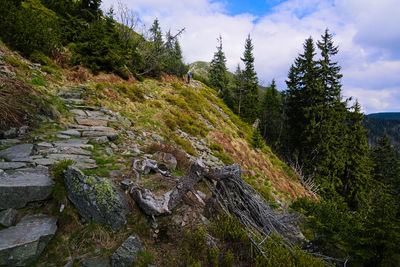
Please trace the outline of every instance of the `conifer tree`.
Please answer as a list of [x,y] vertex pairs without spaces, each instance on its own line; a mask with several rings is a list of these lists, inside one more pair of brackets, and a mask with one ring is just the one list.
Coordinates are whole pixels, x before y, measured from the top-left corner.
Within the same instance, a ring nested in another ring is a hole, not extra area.
[[319,60],[320,74],[321,81],[325,91],[326,100],[329,102],[340,100],[341,96],[341,86],[340,79],[342,78],[342,74],[340,72],[341,68],[337,62],[332,61],[331,57],[336,55],[338,52],[338,47],[333,45],[333,38],[332,34],[330,34],[328,29],[326,29],[324,34],[321,36],[322,40],[317,42],[317,45],[321,52],[321,60]]
[[360,104],[356,102],[349,113],[348,111],[347,122],[348,128],[346,133],[346,137],[343,141],[346,145],[346,151],[343,155],[345,158],[344,174],[341,178],[340,183],[336,184],[337,191],[343,196],[351,209],[355,210],[362,207],[368,200],[372,185],[371,174],[372,164],[369,157],[369,149],[366,135],[366,131],[363,127],[362,123],[364,116],[361,112]]
[[324,102],[324,95],[319,78],[319,72],[316,60],[314,58],[316,54],[313,40],[310,36],[303,45],[304,53],[295,58],[295,63],[291,66],[288,77],[287,83],[288,89],[286,93],[287,97],[287,112],[289,128],[288,131],[288,145],[292,155],[287,155],[303,163],[309,162],[312,157],[313,147],[315,144],[317,136],[316,128],[322,120],[320,108]]
[[239,64],[238,64],[235,71],[234,76],[233,85],[232,89],[234,106],[234,110],[240,117],[241,115],[241,111],[244,94],[244,86],[243,73],[241,69]]
[[222,50],[222,38],[223,37],[219,36],[218,41],[217,51],[214,54],[214,56],[211,62],[211,63],[209,71],[209,78],[211,86],[217,91],[221,98],[224,98],[224,94],[226,91],[228,85],[228,81],[226,63],[226,58],[224,53]]
[[264,137],[269,145],[276,148],[279,140],[281,129],[282,110],[283,108],[282,103],[282,99],[280,93],[276,88],[276,84],[274,79],[273,79],[270,86],[266,90],[261,105],[261,122],[260,126],[263,137]]
[[242,60],[245,67],[242,73],[243,81],[243,97],[242,99],[240,116],[248,123],[253,123],[257,116],[259,103],[258,88],[258,80],[257,75],[255,71],[254,66],[253,46],[252,41],[249,34],[245,43],[245,49]]

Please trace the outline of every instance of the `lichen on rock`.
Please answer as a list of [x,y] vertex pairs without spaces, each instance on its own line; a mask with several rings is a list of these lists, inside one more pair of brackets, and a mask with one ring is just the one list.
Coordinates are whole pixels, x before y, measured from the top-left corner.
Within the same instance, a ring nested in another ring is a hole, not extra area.
[[112,182],[108,179],[95,176],[86,176],[77,168],[73,166],[69,166],[65,172],[65,176],[64,181],[68,197],[78,210],[79,214],[88,221],[93,221],[108,225],[115,231],[119,230],[120,227],[126,223],[126,217],[130,212],[128,205],[125,199]]

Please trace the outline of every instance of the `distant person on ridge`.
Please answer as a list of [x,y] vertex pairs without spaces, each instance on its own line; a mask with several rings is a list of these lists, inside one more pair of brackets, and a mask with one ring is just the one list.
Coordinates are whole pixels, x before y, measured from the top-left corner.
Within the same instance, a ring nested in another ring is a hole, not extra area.
[[187,76],[187,83],[191,83],[190,82],[192,76],[192,74],[190,71]]

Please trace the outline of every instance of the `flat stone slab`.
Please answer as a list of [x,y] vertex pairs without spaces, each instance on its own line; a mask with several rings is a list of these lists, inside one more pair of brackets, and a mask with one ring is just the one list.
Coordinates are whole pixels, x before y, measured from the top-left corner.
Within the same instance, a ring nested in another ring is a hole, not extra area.
[[0,177],[0,209],[17,208],[21,208],[25,206],[30,202],[44,200],[50,197],[54,186],[54,183],[51,178],[47,175],[37,173],[23,172],[15,172],[15,173]]
[[109,259],[107,258],[91,258],[84,260],[82,263],[83,267],[108,267],[110,266]]
[[0,169],[7,170],[11,170],[16,169],[23,168],[27,166],[27,163],[21,162],[0,162]]
[[32,144],[19,144],[21,145],[16,145],[1,151],[0,152],[0,156],[5,157],[6,159],[11,161],[12,160],[16,158],[26,158],[30,156],[32,154],[33,146]]
[[88,221],[96,221],[96,222],[108,225],[115,231],[119,230],[127,221],[126,217],[130,212],[128,204],[126,200],[111,181],[108,179],[95,176],[86,176],[77,168],[73,166],[69,166],[65,172],[64,178],[64,182],[68,198],[75,206],[82,217],[83,217]]
[[61,134],[60,133],[56,135],[57,138],[64,139],[70,139],[71,137],[72,136]]
[[57,160],[53,159],[44,158],[40,159],[37,159],[33,162],[36,163],[37,165],[50,166],[57,162]]
[[81,99],[76,99],[72,98],[66,99],[67,98],[62,98],[60,99],[66,103],[74,105],[81,105],[85,103],[85,100]]
[[21,143],[21,140],[17,139],[3,139],[5,140],[0,140],[0,146],[13,146]]
[[76,122],[81,125],[92,126],[107,126],[107,122],[106,120],[94,119],[78,117],[75,117]]
[[93,149],[93,145],[87,144],[89,140],[87,139],[82,138],[80,139],[71,139],[67,140],[59,141],[53,143],[55,147],[71,147],[88,148]]
[[92,159],[88,156],[81,155],[67,154],[49,154],[47,158],[59,161],[64,160],[73,160],[78,163],[80,162],[89,163],[96,163],[96,161]]
[[137,236],[131,235],[133,236],[129,236],[127,240],[125,240],[123,244],[117,249],[111,257],[111,266],[114,267],[127,267],[131,266],[134,261],[136,260],[138,252],[143,249],[143,248],[142,244],[140,240]]
[[48,243],[54,235],[57,229],[57,219],[46,215],[37,214],[39,215],[25,216],[17,225],[4,230],[0,231],[0,266],[26,266],[37,258],[43,251]]
[[71,109],[70,112],[76,115],[84,117],[85,116],[87,116],[86,112],[84,110],[78,109]]
[[81,135],[81,133],[79,131],[72,129],[67,129],[69,130],[61,131],[60,134],[71,136],[78,137],[82,136]]
[[86,155],[91,155],[91,151],[80,148],[82,147],[67,146],[65,147],[58,147],[51,149],[47,150],[47,153],[66,154]]
[[82,134],[82,136],[87,137],[100,137],[105,136],[110,140],[112,141],[118,139],[118,134],[116,132],[112,132],[104,131],[106,132],[100,131],[84,131]]

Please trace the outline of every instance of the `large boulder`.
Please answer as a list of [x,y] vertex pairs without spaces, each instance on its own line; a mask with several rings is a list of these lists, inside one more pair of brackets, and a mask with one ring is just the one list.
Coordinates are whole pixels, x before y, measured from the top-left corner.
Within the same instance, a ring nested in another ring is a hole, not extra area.
[[47,175],[42,174],[38,173],[26,172],[16,172],[12,174],[0,176],[0,210],[4,209],[13,208],[20,208],[24,207],[27,203],[37,201],[45,200],[49,198],[52,192],[54,185],[54,183],[51,178]]
[[133,262],[137,259],[137,255],[139,251],[143,249],[142,243],[141,243],[140,239],[136,236],[129,236],[127,240],[119,247],[111,257],[111,266],[114,267],[127,267],[131,266]]
[[32,144],[22,144],[14,146],[13,146],[4,150],[0,151],[0,156],[5,158],[10,161],[17,159],[23,158],[27,158],[28,157],[32,154],[33,146]]
[[129,207],[126,200],[111,181],[105,178],[101,178],[96,176],[86,176],[77,168],[73,166],[69,166],[65,172],[65,177],[64,181],[68,197],[78,210],[81,216],[85,218],[88,221],[93,221],[108,225],[115,231],[119,230],[120,227],[126,223],[126,217],[130,212]]
[[57,230],[57,219],[46,215],[40,215],[27,216],[22,219],[17,225],[0,231],[0,266],[26,266],[37,258],[42,252]]

